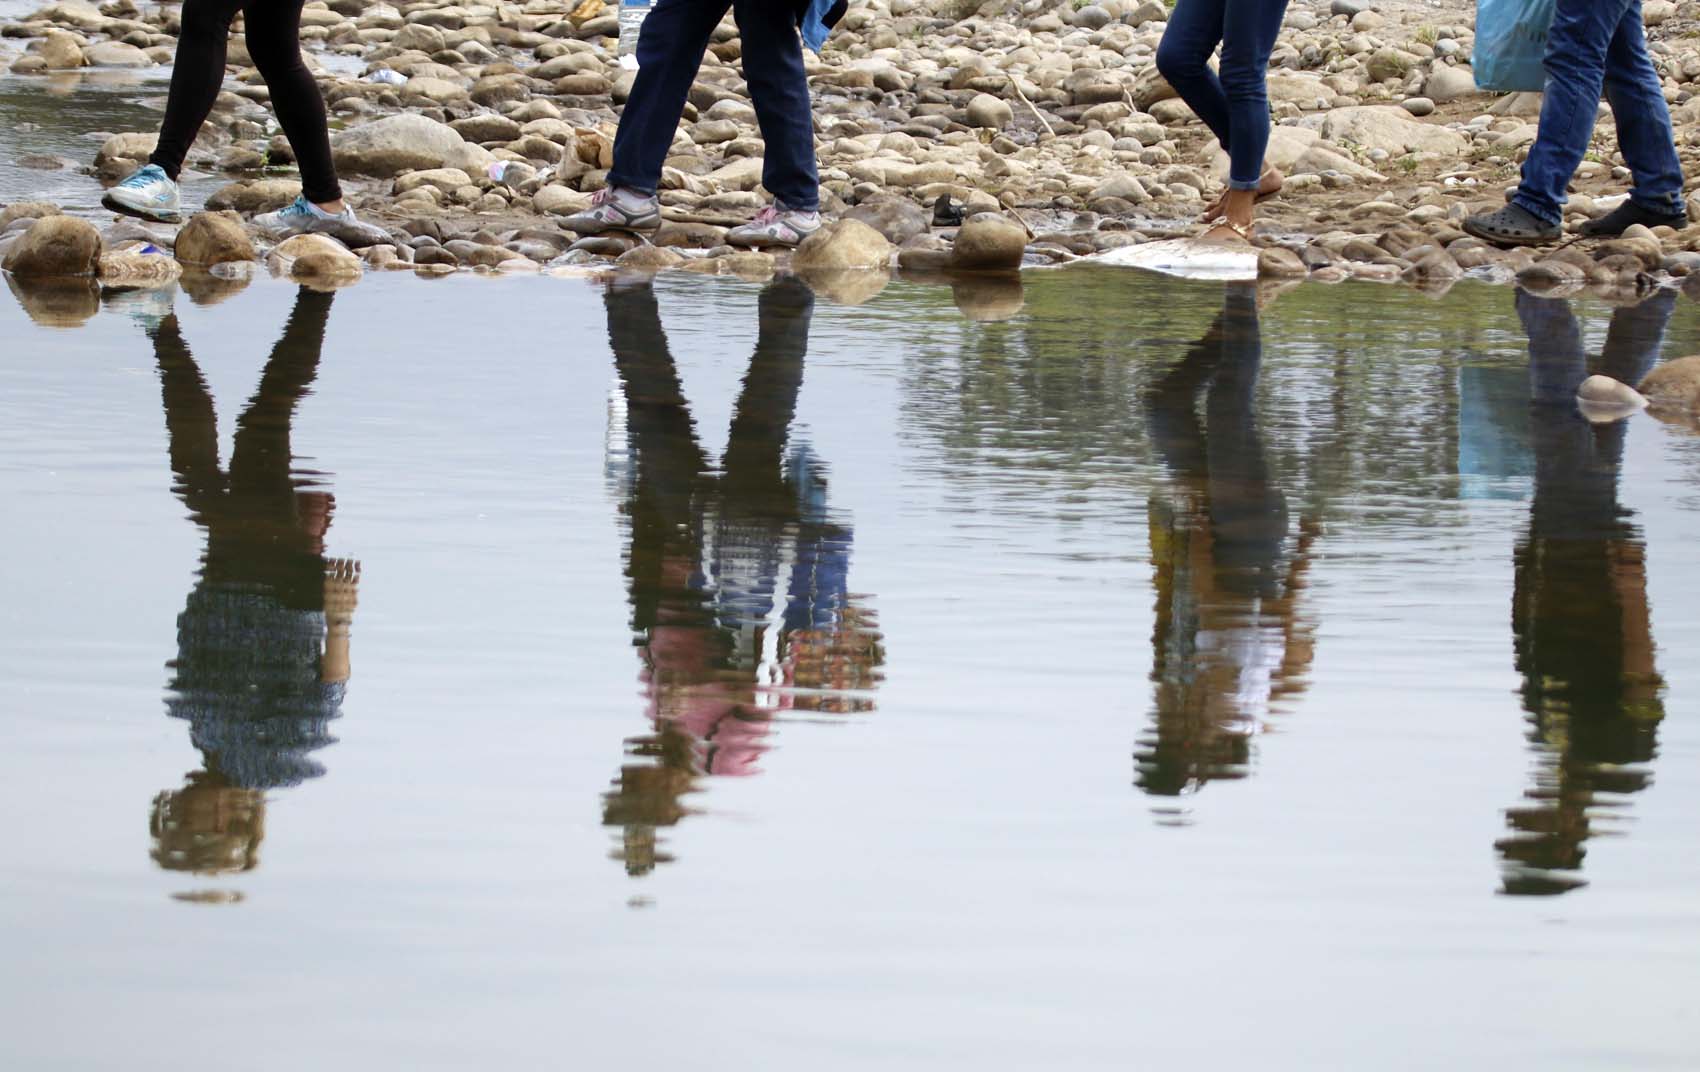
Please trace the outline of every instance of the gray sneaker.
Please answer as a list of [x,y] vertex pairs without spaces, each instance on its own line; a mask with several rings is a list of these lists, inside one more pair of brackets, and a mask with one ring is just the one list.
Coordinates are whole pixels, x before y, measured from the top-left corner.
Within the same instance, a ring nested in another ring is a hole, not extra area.
[[314,205],[303,196],[298,195],[296,199],[280,210],[256,215],[252,220],[253,225],[273,237],[286,237],[308,233],[327,233],[340,224],[345,225],[355,220],[351,209],[345,207],[341,213],[328,213]]
[[756,247],[795,247],[820,228],[823,222],[819,212],[795,210],[777,203],[762,210],[750,223],[730,230],[726,238],[728,243],[735,246]]
[[595,193],[590,209],[565,218],[560,226],[579,235],[598,235],[609,231],[648,232],[657,230],[661,222],[658,196],[643,194],[619,187],[609,187]]
[[104,193],[102,204],[112,211],[149,220],[171,223],[179,222],[181,211],[179,187],[158,165],[147,164]]

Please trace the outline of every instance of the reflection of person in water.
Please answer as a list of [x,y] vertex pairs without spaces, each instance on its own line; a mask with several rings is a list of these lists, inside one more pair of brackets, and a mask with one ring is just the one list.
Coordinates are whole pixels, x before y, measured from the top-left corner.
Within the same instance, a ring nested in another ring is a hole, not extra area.
[[755,774],[775,712],[790,709],[833,711],[865,709],[867,703],[847,693],[873,686],[882,657],[874,623],[846,589],[851,531],[828,516],[824,470],[804,444],[788,442],[802,379],[813,297],[806,284],[787,278],[766,287],[759,297],[759,336],[733,415],[728,444],[717,473],[699,444],[650,285],[616,284],[606,294],[610,341],[619,375],[630,466],[621,489],[631,532],[627,568],[636,644],[641,649],[652,733],[628,740],[629,762],[605,799],[604,822],[624,828],[623,859],[629,872],[642,875],[669,858],[657,849],[656,828],[676,824],[688,811],[682,801],[699,776]]
[[[1261,349],[1256,290],[1250,285],[1229,285],[1222,309],[1206,333],[1148,393],[1149,426],[1156,448],[1175,480],[1172,496],[1152,498],[1150,523],[1157,598],[1153,674],[1156,690],[1154,726],[1135,754],[1137,784],[1148,793],[1167,796],[1197,789],[1209,780],[1241,777],[1250,756],[1250,738],[1264,727],[1271,702],[1303,690],[1314,641],[1298,609],[1315,526],[1302,522],[1295,552],[1288,556],[1289,518],[1285,497],[1271,477],[1254,410]],[[1205,396],[1202,426],[1197,411],[1200,392]]]
[[178,649],[167,703],[169,715],[189,722],[191,739],[203,755],[203,769],[190,773],[183,788],[161,793],[154,802],[151,824],[154,860],[167,869],[214,873],[252,869],[264,830],[265,790],[298,784],[324,772],[311,753],[333,742],[328,724],[338,716],[349,671],[349,627],[355,604],[358,565],[322,556],[334,500],[317,479],[292,473],[290,430],[295,408],[315,378],[332,295],[302,288],[287,326],[265,365],[258,389],[238,421],[229,470],[220,469],[214,402],[171,314],[151,330],[163,391],[174,489],[207,537],[199,577],[178,620]]
[[[1536,471],[1529,530],[1516,549],[1513,628],[1524,703],[1541,764],[1526,804],[1506,812],[1513,834],[1497,843],[1504,865],[1504,891],[1513,894],[1557,894],[1583,884],[1577,876],[1599,807],[1648,785],[1662,706],[1647,597],[1643,538],[1616,494],[1627,421],[1593,426],[1576,411],[1576,390],[1590,371],[1577,321],[1566,301],[1518,292],[1516,307],[1529,340],[1534,407],[1531,421]],[[1655,364],[1676,295],[1668,290],[1636,306],[1619,308],[1613,316],[1597,372],[1634,384]]]

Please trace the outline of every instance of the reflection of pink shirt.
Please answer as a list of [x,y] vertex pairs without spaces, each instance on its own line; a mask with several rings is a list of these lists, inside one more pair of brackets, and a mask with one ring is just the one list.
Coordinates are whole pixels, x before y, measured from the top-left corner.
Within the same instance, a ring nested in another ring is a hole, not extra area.
[[716,776],[748,776],[759,772],[759,758],[765,753],[774,713],[793,707],[794,668],[788,654],[780,660],[776,682],[728,680],[718,671],[706,668],[703,631],[697,628],[657,626],[652,631],[642,678],[646,686],[649,719],[658,726],[665,722],[690,735],[696,741],[696,770]]

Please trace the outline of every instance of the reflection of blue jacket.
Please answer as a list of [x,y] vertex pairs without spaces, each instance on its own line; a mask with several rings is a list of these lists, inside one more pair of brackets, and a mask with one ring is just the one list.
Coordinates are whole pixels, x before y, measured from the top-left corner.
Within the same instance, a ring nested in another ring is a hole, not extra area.
[[799,26],[804,43],[819,54],[830,30],[842,18],[848,7],[848,0],[800,0],[801,11]]

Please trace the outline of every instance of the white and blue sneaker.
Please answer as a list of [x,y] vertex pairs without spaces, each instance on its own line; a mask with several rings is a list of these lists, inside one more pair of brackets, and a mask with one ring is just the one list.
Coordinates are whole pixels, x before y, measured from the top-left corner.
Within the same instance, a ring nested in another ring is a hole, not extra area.
[[133,173],[117,185],[108,190],[102,198],[102,204],[112,211],[149,220],[171,223],[179,222],[181,215],[180,193],[177,183],[170,179],[158,165],[148,164]]
[[331,214],[321,209],[299,194],[293,202],[279,210],[254,216],[252,222],[258,228],[275,237],[285,237],[308,233],[326,233],[334,231],[338,226],[354,222],[354,215],[351,209],[345,207],[341,213]]

